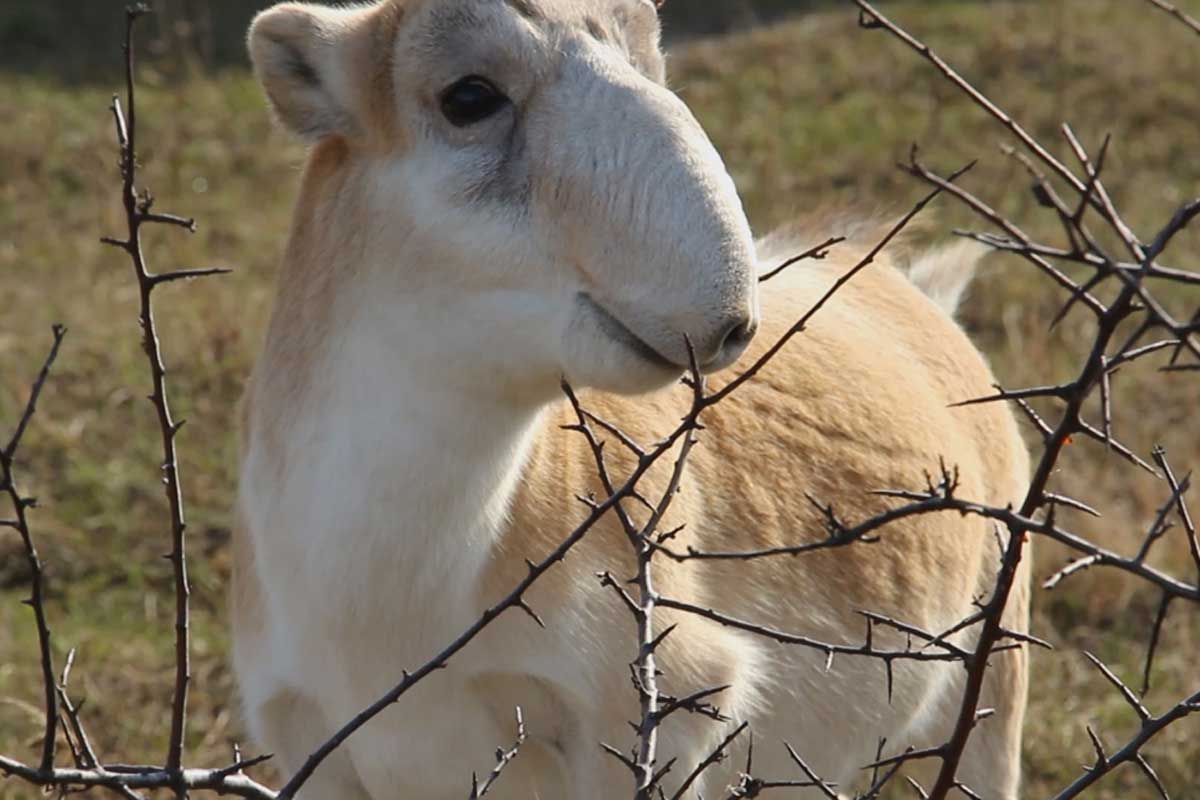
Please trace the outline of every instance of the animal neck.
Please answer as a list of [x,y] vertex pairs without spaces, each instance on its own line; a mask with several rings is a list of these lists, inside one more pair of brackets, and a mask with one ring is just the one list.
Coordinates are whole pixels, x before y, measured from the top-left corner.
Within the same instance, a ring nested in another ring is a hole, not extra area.
[[281,288],[253,394],[251,458],[257,449],[272,453],[278,464],[277,508],[286,509],[289,496],[327,493],[332,501],[328,520],[308,520],[299,529],[354,536],[353,555],[336,578],[337,566],[329,563],[329,548],[312,543],[334,579],[379,585],[360,575],[363,563],[384,572],[380,581],[406,579],[413,591],[447,580],[466,580],[481,569],[502,529],[542,410],[558,385],[548,375],[530,381],[527,354],[505,349],[518,340],[531,299],[501,287],[475,292],[419,278],[442,266],[423,262],[430,252],[395,222],[386,242],[371,241],[345,218],[361,199],[336,182],[314,188],[314,174],[334,155],[314,153],[281,276]]

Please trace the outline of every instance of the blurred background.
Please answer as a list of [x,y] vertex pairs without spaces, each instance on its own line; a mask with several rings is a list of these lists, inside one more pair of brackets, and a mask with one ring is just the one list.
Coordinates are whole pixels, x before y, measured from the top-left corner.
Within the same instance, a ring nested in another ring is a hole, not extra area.
[[[0,68],[29,72],[48,72],[73,80],[93,80],[114,73],[113,42],[117,41],[122,23],[118,12],[126,3],[121,0],[7,0],[0,9]],[[243,38],[250,19],[259,10],[272,4],[271,0],[155,0],[156,18],[146,26],[150,33],[147,50],[166,69],[244,66],[246,61]],[[839,0],[671,0],[663,6],[664,38],[669,43],[750,28],[793,15],[835,6]]]
[[[162,759],[172,665],[166,515],[157,477],[157,446],[136,322],[136,288],[122,254],[101,248],[98,237],[121,230],[115,148],[107,105],[120,84],[121,1],[113,0],[4,0],[0,7],[0,387],[0,431],[7,436],[50,341],[49,324],[62,321],[71,329],[18,466],[23,485],[41,501],[32,519],[48,569],[51,616],[59,664],[71,646],[79,649],[73,684],[102,757],[130,762]],[[168,288],[157,296],[174,406],[189,421],[181,440],[193,559],[195,663],[189,745],[194,765],[224,764],[240,732],[228,664],[225,607],[231,498],[235,479],[235,407],[269,313],[272,282],[305,150],[273,128],[242,51],[246,23],[263,2],[238,0],[156,0],[156,12],[140,30],[141,175],[164,209],[198,218],[200,232],[150,231],[146,250],[155,268],[231,266],[232,277]],[[1058,224],[1036,206],[1024,170],[1001,151],[1007,135],[911,52],[880,32],[861,30],[848,3],[805,0],[669,0],[665,12],[673,83],[723,152],[758,231],[829,208],[854,208],[865,214],[905,211],[925,189],[895,168],[916,141],[929,163],[945,172],[979,158],[965,184],[1039,238],[1058,243]],[[1111,132],[1107,185],[1134,228],[1150,237],[1183,200],[1200,195],[1200,40],[1145,0],[894,0],[884,10],[925,40],[1067,161],[1058,125],[1069,120],[1092,150]],[[1036,653],[1026,746],[1027,797],[1049,796],[1072,780],[1091,753],[1084,725],[1095,724],[1110,746],[1129,738],[1138,721],[1078,652],[1092,650],[1136,685],[1158,597],[1119,575],[1094,570],[1035,596],[1035,631],[1059,649]],[[963,322],[1010,388],[1071,378],[1090,338],[1089,318],[1079,313],[1047,330],[1063,299],[1043,277],[1019,260],[992,255],[964,306]],[[0,752],[31,758],[39,736],[39,681],[21,550],[14,534],[0,528]],[[1130,553],[1165,497],[1162,485],[1085,443],[1071,448],[1056,487],[1103,509],[1102,520],[1069,514],[1064,521],[1102,544]],[[1114,385],[1118,435],[1143,455],[1162,442],[1179,473],[1200,465],[1195,378],[1163,376],[1150,367],[1121,373]],[[1168,624],[1148,704],[1160,711],[1199,684],[1200,614],[1179,607]],[[1194,718],[1165,734],[1146,752],[1175,797],[1200,797],[1200,721]],[[1113,775],[1091,796],[1108,800],[1154,796],[1134,769]],[[984,226],[943,198],[929,218],[932,237]],[[1156,546],[1158,563],[1179,572],[1189,561],[1177,530]],[[1171,263],[1194,269],[1200,261],[1200,234],[1180,236]],[[1037,573],[1042,578],[1064,564],[1065,553],[1038,542]],[[36,798],[37,792],[0,780],[0,799]],[[1180,291],[1164,301],[1191,310],[1200,297]],[[1200,0],[1176,0],[1183,10],[1200,16]]]

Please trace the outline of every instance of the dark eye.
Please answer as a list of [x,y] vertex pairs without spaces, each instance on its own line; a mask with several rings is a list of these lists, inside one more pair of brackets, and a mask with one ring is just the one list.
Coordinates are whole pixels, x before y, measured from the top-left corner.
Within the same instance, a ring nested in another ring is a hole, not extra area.
[[465,127],[482,121],[498,112],[509,103],[509,99],[490,82],[480,76],[467,76],[443,91],[440,99],[441,109],[447,120],[457,127]]

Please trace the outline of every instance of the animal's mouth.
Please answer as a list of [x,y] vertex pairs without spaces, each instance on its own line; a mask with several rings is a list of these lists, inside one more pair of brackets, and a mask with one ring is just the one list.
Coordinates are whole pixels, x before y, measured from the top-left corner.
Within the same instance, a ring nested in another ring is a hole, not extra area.
[[678,370],[680,366],[664,356],[657,350],[636,334],[616,316],[610,312],[587,293],[578,293],[577,303],[593,316],[602,331],[612,339],[622,344],[645,361],[665,369]]

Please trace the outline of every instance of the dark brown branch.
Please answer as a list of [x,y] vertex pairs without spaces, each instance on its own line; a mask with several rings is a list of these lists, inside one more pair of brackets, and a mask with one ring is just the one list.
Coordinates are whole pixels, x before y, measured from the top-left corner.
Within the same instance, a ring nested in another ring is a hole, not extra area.
[[223,275],[232,273],[232,270],[225,268],[203,268],[199,269],[183,269],[165,273],[161,273],[150,276],[153,286],[183,280],[188,280],[205,277]]
[[1081,194],[1085,189],[1085,184],[1009,115],[979,91],[926,45],[895,24],[865,0],[854,0],[860,11],[860,20],[866,27],[883,28],[932,64],[945,77],[956,86],[976,104],[997,120],[1032,153]]
[[[1200,603],[1200,586],[1188,583],[1130,558],[1123,557],[1063,528],[1052,520],[1040,520],[1012,509],[992,507],[952,497],[943,498],[933,505],[939,506],[941,510],[953,510],[992,519],[1004,525],[1011,530],[1036,534],[1060,543],[1082,554],[1096,558],[1096,563],[1131,573],[1174,597]],[[928,495],[901,491],[885,493],[902,499],[929,500]]]
[[735,560],[748,561],[785,556],[798,556],[818,551],[843,547],[859,542],[871,544],[879,540],[870,535],[899,520],[941,510],[940,500],[942,496],[953,496],[953,487],[948,485],[943,490],[947,495],[937,495],[883,512],[853,526],[848,526],[838,518],[831,507],[822,506],[813,499],[809,498],[824,514],[829,535],[824,539],[791,546],[782,546],[749,551],[701,551],[691,547],[684,553],[678,553],[664,546],[658,546],[664,554],[677,561],[700,560]]
[[[80,711],[81,707],[75,706],[68,693],[68,683],[76,652],[72,649],[68,654],[57,691],[61,705],[64,724],[64,735],[71,731],[77,745],[71,746],[77,769],[93,769],[101,764],[82,722]],[[145,800],[144,796],[124,786],[109,787],[115,792],[128,800]]]
[[1085,770],[1084,774],[1069,786],[1054,796],[1053,800],[1068,800],[1080,796],[1088,789],[1119,766],[1126,763],[1134,763],[1146,771],[1162,795],[1162,786],[1144,758],[1141,751],[1155,736],[1176,722],[1194,713],[1200,712],[1200,691],[1186,698],[1161,716],[1144,719],[1138,732],[1126,745],[1116,752],[1105,757],[1102,750],[1098,751],[1096,762]]
[[580,407],[577,400],[573,404],[578,412],[583,414],[586,420],[593,422],[609,433],[615,436],[619,442],[639,458],[645,457],[646,453],[642,447],[620,428],[610,421],[604,419]]
[[[43,642],[43,682],[47,697],[47,730],[41,764],[36,768],[6,757],[0,757],[0,774],[13,776],[44,788],[56,788],[61,796],[88,788],[104,788],[130,800],[142,800],[138,789],[171,789],[179,799],[198,789],[258,800],[274,798],[276,793],[244,776],[243,770],[269,757],[253,758],[219,770],[184,769],[182,762],[188,686],[190,677],[188,585],[184,543],[185,527],[175,439],[182,424],[172,420],[166,387],[165,370],[153,312],[152,291],[156,286],[176,280],[220,273],[226,270],[185,270],[155,276],[149,269],[141,245],[141,226],[148,224],[162,224],[195,230],[194,220],[151,211],[154,197],[137,187],[137,138],[133,35],[136,21],[149,10],[142,3],[126,9],[124,51],[126,103],[114,96],[111,108],[120,155],[121,195],[125,212],[126,238],[105,237],[102,241],[123,250],[130,258],[139,287],[139,320],[153,388],[150,399],[156,410],[163,447],[162,478],[169,504],[176,605],[175,683],[166,767],[102,765],[83,724],[79,708],[73,704],[66,689],[75,652],[70,653],[60,684],[55,682],[49,655],[49,632],[44,619],[41,595],[41,570],[34,550],[30,549],[35,587],[32,604],[38,617],[39,635]],[[34,401],[60,343],[64,329],[55,326],[55,344],[26,413],[3,455],[5,483],[11,486],[11,462],[33,409]],[[58,715],[55,706],[61,709],[62,730],[75,762],[75,769],[55,768],[52,761]],[[23,499],[10,526],[27,535],[25,512],[33,500]]]
[[743,722],[733,731],[720,742],[717,746],[687,777],[676,792],[672,795],[671,800],[683,800],[691,786],[711,767],[724,761],[727,756],[728,749],[739,736],[749,728],[749,722]]
[[1051,398],[1065,401],[1078,387],[1073,384],[1061,384],[1063,385],[1041,386],[1018,390],[1008,390],[998,387],[997,393],[990,395],[961,401],[951,404],[950,408],[958,408],[995,402],[1047,398]]
[[[720,708],[706,701],[710,698],[725,692],[732,688],[729,684],[700,690],[684,697],[674,697],[660,692],[661,705],[656,715],[660,722],[677,712],[682,711],[707,717],[717,722],[730,722],[729,718],[720,712]],[[671,626],[664,634],[669,633],[675,626]]]
[[1074,216],[1076,220],[1082,220],[1084,213],[1089,206],[1097,210],[1126,246],[1131,256],[1139,261],[1153,261],[1153,255],[1147,259],[1145,249],[1117,211],[1100,176],[1105,158],[1111,139],[1106,135],[1094,164],[1069,123],[1063,123],[1060,129],[1069,146],[1080,163],[1087,178],[1085,186],[1080,193],[1079,205]]
[[830,800],[839,800],[839,796],[836,790],[836,784],[827,783],[816,774],[799,755],[790,744],[785,743],[785,747],[790,757],[797,765],[810,781],[812,787],[817,788],[820,793]]
[[1171,495],[1177,510],[1178,516],[1184,527],[1191,556],[1197,569],[1198,581],[1200,583],[1200,537],[1197,532],[1197,527],[1191,516],[1184,498],[1191,474],[1185,475],[1182,482],[1177,480],[1166,457],[1165,451],[1160,447],[1154,450],[1153,457],[1164,476],[1171,490]]
[[872,771],[872,781],[870,786],[855,798],[855,800],[876,800],[887,786],[893,781],[903,767],[903,763],[890,765],[888,769],[881,774],[882,767],[878,764],[882,758],[887,742],[887,738],[880,738],[877,748],[875,759],[876,765],[869,767]]
[[[634,684],[640,700],[641,721],[635,726],[638,736],[632,768],[637,800],[652,800],[660,792],[659,783],[670,767],[655,771],[658,731],[663,720],[672,712],[695,704],[674,705],[669,712],[659,707],[662,700],[657,683],[658,669],[655,656],[658,647],[673,628],[655,636],[653,622],[658,596],[653,579],[654,535],[678,493],[691,449],[698,442],[695,433],[702,427],[698,419],[705,406],[705,380],[697,363],[691,342],[685,339],[689,360],[689,377],[683,380],[692,390],[691,409],[681,425],[685,430],[667,487],[640,531],[633,531],[626,525],[629,542],[636,556],[637,572],[633,582],[639,587],[636,602],[620,591],[635,619],[639,644],[637,656],[631,667]],[[594,441],[576,402],[572,400],[589,441]],[[604,471],[602,450],[593,447],[602,476]],[[709,689],[692,696],[696,698],[719,690]],[[613,588],[620,589],[610,577],[609,583]]]
[[[1034,166],[1029,169],[1037,178],[1035,189],[1044,205],[1055,209],[1073,245],[1069,256],[1081,256],[1083,242],[1099,258],[1094,279],[1077,286],[1047,262],[1045,252],[1002,216],[968,192],[943,180],[912,159],[908,170],[931,185],[951,192],[978,214],[1000,227],[1012,239],[1004,244],[1036,264],[1073,294],[1064,311],[1079,299],[1085,301],[1098,320],[1094,342],[1075,382],[1061,387],[993,399],[1016,400],[1042,431],[1046,444],[1019,515],[1026,518],[1048,503],[1048,484],[1064,446],[1079,434],[1105,442],[1112,450],[1141,465],[1150,466],[1112,439],[1108,382],[1113,362],[1138,343],[1133,337],[1122,350],[1110,358],[1107,350],[1118,326],[1142,307],[1158,326],[1168,329],[1179,342],[1177,353],[1184,347],[1200,357],[1200,349],[1191,337],[1192,329],[1175,321],[1142,284],[1171,239],[1200,213],[1200,208],[1189,204],[1181,208],[1148,247],[1142,245],[1120,216],[1099,177],[1106,145],[1094,164],[1069,126],[1062,131],[1083,168],[1087,181],[1082,182],[1002,110],[958,74],[924,44],[884,17],[865,0],[856,0],[864,26],[883,28],[932,63],[941,73],[1015,135],[1039,161],[1072,186],[1081,198],[1075,210],[1070,212]],[[943,761],[930,797],[941,800],[958,785],[955,774],[975,721],[989,650],[998,640],[1006,597],[1025,532],[1034,528],[1009,519],[1010,540],[1004,566],[980,633],[973,661],[968,664],[968,678],[957,723],[950,739],[935,754]],[[1084,210],[1091,208],[1098,214],[1121,239],[1140,266],[1135,270],[1123,270],[1098,248],[1082,224]],[[1057,425],[1051,427],[1034,414],[1026,398],[1051,395],[1063,401],[1066,407]],[[1099,563],[1118,563],[1090,543],[1079,539],[1073,543],[1087,555],[1056,577]],[[1102,394],[1104,421],[1101,430],[1089,425],[1082,417],[1083,403],[1097,387]],[[1111,275],[1123,284],[1117,297],[1107,309],[1090,297],[1090,290]],[[1138,559],[1117,559],[1121,566],[1136,572],[1145,567]],[[1042,525],[1051,533],[1059,533],[1051,514]],[[1184,592],[1195,597],[1195,587],[1188,586]],[[1138,336],[1148,333],[1149,326],[1143,325]],[[1168,577],[1166,583],[1180,583]]]
[[[976,213],[987,220],[1023,245],[1032,245],[1033,241],[1026,233],[974,194],[927,170],[914,159],[903,169],[935,186],[942,188]],[[1024,258],[1061,286],[1065,288],[1081,301],[1095,314],[1100,314],[1106,311],[1102,303],[1033,249],[1027,248],[1018,251]]]
[[1098,669],[1108,682],[1118,689],[1127,703],[1137,714],[1144,723],[1153,717],[1136,694],[1122,681],[1099,659],[1087,651],[1083,655]]
[[[955,662],[969,659],[972,654],[947,642],[938,642],[939,652],[933,652],[909,647],[904,649],[880,649],[874,646],[871,635],[875,622],[868,618],[868,636],[861,645],[838,644],[817,640],[807,636],[789,633],[729,616],[714,609],[660,596],[657,603],[661,607],[699,616],[722,625],[743,631],[784,644],[800,646],[824,653],[830,661],[834,655],[860,656],[878,659],[885,662],[909,660],[922,662],[943,661]],[[935,634],[925,633],[925,638],[930,641],[936,639]]]
[[[1171,495],[1159,509],[1154,520],[1150,526],[1137,553],[1134,557],[1134,561],[1143,561],[1148,557],[1153,546],[1169,531],[1172,526],[1168,518],[1175,510],[1182,497],[1190,489],[1190,474],[1185,476],[1181,484],[1173,485]],[[1161,449],[1156,448],[1155,454],[1161,453]]]
[[[718,391],[708,396],[704,402],[707,407],[719,403],[760,372],[787,344],[793,337],[803,331],[814,316],[848,283],[865,268],[874,262],[875,258],[943,191],[943,187],[937,187],[918,201],[909,211],[900,218],[857,264],[840,277],[835,282],[791,328],[787,331],[757,360],[740,375]],[[953,173],[947,180],[951,183],[972,169],[976,162],[971,162]]]
[[58,720],[58,711],[50,631],[44,607],[44,581],[43,568],[29,524],[27,512],[37,502],[32,498],[23,496],[16,484],[13,467],[24,434],[36,410],[37,403],[59,351],[66,329],[59,324],[52,327],[53,343],[32,386],[28,400],[8,442],[0,452],[0,485],[7,494],[12,504],[14,515],[11,527],[15,528],[21,538],[30,572],[31,595],[26,602],[33,612],[37,629],[44,694],[45,727],[39,771],[44,773],[53,770]]
[[[1107,271],[1119,269],[1127,273],[1142,271],[1141,265],[1123,261],[1109,261],[1095,252],[1069,249],[1015,239],[995,234],[956,229],[953,234],[978,242],[996,250],[1020,254],[1030,253],[1046,258],[1060,260],[1106,271],[1101,277],[1107,277]],[[1165,280],[1192,285],[1200,285],[1200,274],[1154,265],[1145,271],[1144,278]]]
[[1167,13],[1173,16],[1192,30],[1196,34],[1200,35],[1200,21],[1196,20],[1185,13],[1176,6],[1166,0],[1147,0],[1153,5]]
[[764,283],[779,275],[790,267],[802,261],[811,259],[816,260],[822,260],[826,258],[831,248],[847,240],[846,236],[834,236],[814,247],[788,259],[778,266],[759,277],[759,282]]
[[995,652],[1005,633],[1002,623],[1003,614],[1016,581],[1025,543],[1027,538],[1022,531],[1009,527],[1009,539],[992,595],[983,608],[984,618],[973,655],[967,662],[967,676],[958,718],[953,732],[942,753],[942,766],[930,794],[930,798],[943,798],[959,785],[956,775],[967,742],[980,718],[979,703],[990,656]]
[[1102,517],[1102,514],[1094,508],[1074,498],[1056,493],[1047,492],[1045,496],[1047,501],[1051,506],[1056,505],[1063,506],[1077,510],[1096,518]]
[[[194,220],[149,212],[153,200],[149,195],[139,196],[137,185],[137,112],[134,67],[133,31],[138,19],[149,11],[144,5],[127,8],[124,46],[126,89],[125,111],[115,97],[112,106],[121,158],[122,196],[126,219],[126,238],[121,245],[129,255],[139,287],[140,303],[139,320],[153,388],[149,398],[156,411],[163,455],[161,470],[169,507],[171,551],[168,556],[173,568],[176,606],[175,621],[175,682],[171,718],[171,725],[165,771],[172,774],[181,774],[190,676],[190,590],[187,570],[185,537],[186,524],[175,439],[179,429],[172,416],[167,390],[166,371],[154,315],[152,294],[164,277],[154,275],[149,268],[141,244],[141,227],[148,223],[172,224],[194,230]],[[182,800],[188,787],[175,783],[176,796]]]
[[1126,363],[1136,361],[1145,356],[1165,350],[1179,347],[1182,343],[1177,339],[1169,339],[1157,341],[1140,347],[1132,348],[1132,343],[1135,339],[1118,349],[1118,355],[1109,359],[1107,367],[1110,373]]
[[197,229],[195,220],[191,218],[186,218],[170,214],[150,213],[147,205],[143,205],[142,221],[146,223],[162,224],[172,226],[181,227],[191,232],[195,232]]
[[228,770],[184,769],[174,773],[158,767],[115,770],[110,766],[91,769],[73,769],[59,768],[46,772],[0,755],[0,771],[23,780],[35,786],[66,789],[91,788],[103,788],[119,792],[124,788],[131,790],[182,787],[184,791],[210,791],[222,796],[240,797],[249,800],[274,800],[276,794],[266,787],[241,774],[237,768],[231,775]]
[[1169,611],[1171,596],[1163,594],[1154,621],[1143,670],[1143,682],[1140,694],[1144,697],[1148,692],[1151,684],[1151,677],[1154,660],[1160,640],[1162,629]]

